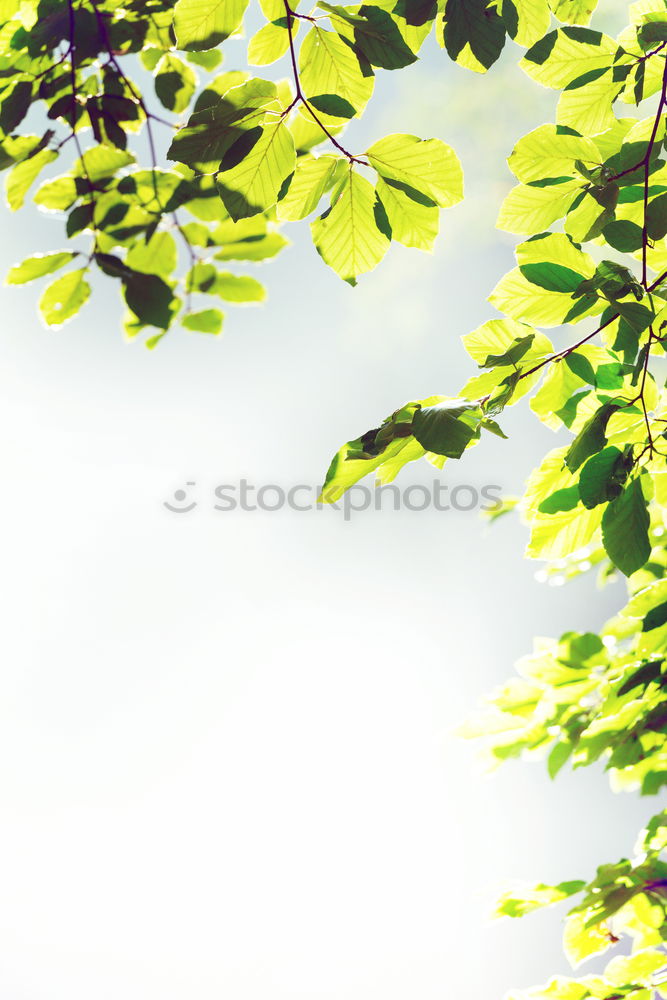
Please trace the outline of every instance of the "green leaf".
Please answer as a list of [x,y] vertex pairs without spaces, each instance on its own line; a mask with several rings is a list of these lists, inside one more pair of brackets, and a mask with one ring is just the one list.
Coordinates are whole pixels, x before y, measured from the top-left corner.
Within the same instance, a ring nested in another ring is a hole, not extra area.
[[46,288],[39,301],[39,310],[48,327],[57,327],[61,326],[76,314],[88,299],[91,293],[90,286],[85,278],[88,269],[83,268],[69,272],[62,276]]
[[236,31],[240,25],[249,0],[178,0],[174,9],[174,27],[178,48],[197,51],[214,48]]
[[165,330],[170,326],[179,307],[179,303],[170,287],[159,275],[129,271],[123,278],[125,300],[129,308],[143,325],[150,325]]
[[62,251],[29,257],[20,264],[11,268],[6,279],[8,284],[21,284],[26,283],[53,272],[59,269],[71,261],[79,254],[75,251]]
[[[525,364],[532,364],[553,353],[553,346],[548,338],[528,325],[516,322],[510,319],[497,319],[488,321],[474,331],[464,336],[463,341],[466,350],[470,356],[481,367],[487,364],[491,355],[500,358],[511,354],[517,344],[528,344],[528,348],[519,355]],[[510,359],[507,364],[513,364]]]
[[[285,7],[284,0],[260,0],[260,6],[265,18],[269,21],[275,21],[285,16]],[[294,0],[290,4],[291,10],[296,10],[299,4],[298,0]]]
[[590,957],[601,953],[612,947],[613,941],[608,929],[604,926],[587,926],[587,918],[585,913],[574,913],[567,918],[563,935],[563,945],[565,954],[571,965],[575,967]]
[[71,207],[77,198],[77,192],[76,179],[69,174],[43,182],[36,191],[33,199],[36,204],[48,210],[65,210]]
[[177,132],[167,153],[167,158],[184,163],[203,173],[215,173],[220,167],[222,159],[234,144],[243,140],[247,132],[261,126],[267,110],[272,109],[279,115],[276,86],[269,81],[252,80],[229,88],[222,97],[213,93],[210,104],[195,111],[184,128]]
[[574,748],[571,743],[563,742],[557,742],[553,747],[549,754],[547,761],[547,767],[550,778],[554,779],[571,756]]
[[597,6],[598,0],[549,0],[550,6],[556,17],[561,21],[579,25],[587,25]]
[[603,449],[607,443],[606,428],[609,420],[613,414],[619,410],[619,404],[613,403],[604,403],[585,424],[570,446],[565,456],[565,462],[568,468],[572,472],[576,471],[587,458]]
[[222,60],[222,53],[218,50],[208,50],[206,51],[195,52],[191,51],[186,53],[187,60],[192,64],[200,66],[210,72],[219,65]]
[[615,249],[623,253],[631,253],[637,250],[642,246],[643,238],[642,228],[635,223],[628,220],[614,220],[604,227],[602,234],[607,243]]
[[497,226],[505,231],[517,234],[531,234],[547,229],[556,221],[566,215],[579,194],[580,186],[577,181],[567,180],[563,183],[545,187],[520,184],[514,187],[505,198],[499,212]]
[[[244,148],[244,154],[238,163],[228,169],[222,169],[217,176],[218,191],[227,210],[234,220],[251,217],[275,205],[284,182],[295,169],[296,153],[293,138],[283,118],[279,117],[252,131],[253,145],[248,149],[246,144]],[[230,156],[234,154],[234,145],[229,152]]]
[[416,411],[413,418],[412,429],[415,438],[424,449],[435,454],[458,459],[474,437],[478,435],[478,428],[482,415],[478,405],[461,400],[450,400],[430,407],[423,407]]
[[560,132],[555,124],[545,124],[532,131],[518,141],[508,160],[510,168],[520,182],[524,184],[549,178],[576,177],[577,173],[575,165],[576,161],[593,165],[600,162],[600,154],[595,144],[591,139],[581,136]]
[[604,260],[597,265],[594,275],[581,283],[576,292],[577,297],[592,292],[599,292],[616,305],[616,300],[621,299],[632,293],[638,301],[643,297],[643,290],[633,273],[626,267],[614,261]]
[[193,331],[217,335],[221,332],[223,323],[223,315],[221,311],[216,309],[208,309],[197,312],[185,314],[180,321],[185,328]]
[[366,179],[350,169],[336,200],[325,214],[311,224],[311,230],[315,246],[325,262],[344,280],[354,283],[359,275],[373,269],[381,261],[389,246],[390,241],[385,229],[379,228],[376,193],[372,186]]
[[437,205],[428,198],[408,186],[395,181],[387,181],[379,177],[376,186],[377,195],[386,213],[393,239],[406,246],[428,251],[432,249],[439,230],[439,210]]
[[583,134],[594,135],[612,126],[616,120],[612,107],[623,87],[623,80],[619,81],[613,70],[609,70],[599,75],[594,70],[584,86],[581,79],[576,79],[566,86],[559,99],[556,119],[558,124],[568,126]]
[[318,111],[331,118],[348,119],[354,118],[356,114],[355,108],[346,99],[334,94],[322,94],[310,98],[309,107],[314,108]]
[[226,272],[220,272],[217,276],[214,286],[215,293],[224,300],[237,303],[253,303],[263,301],[266,297],[265,288],[255,279],[246,275],[241,276]]
[[[515,268],[502,278],[490,296],[488,301],[496,308],[514,319],[541,326],[557,326],[566,321],[574,303],[571,295],[558,292],[551,292],[534,284],[527,279],[519,268]],[[598,308],[594,301],[588,312]]]
[[461,62],[470,68],[482,71],[489,68],[499,57],[505,42],[505,26],[495,10],[489,6],[487,0],[447,0],[444,15],[444,42],[448,53],[453,60]]
[[[657,43],[661,43],[667,40],[667,23],[662,19],[657,21],[650,21],[644,24],[639,28],[637,37],[640,44],[645,50],[654,47]],[[664,9],[660,12],[664,14]]]
[[23,205],[25,196],[42,169],[57,158],[57,152],[49,149],[43,149],[32,156],[15,165],[8,174],[5,180],[5,186],[7,201],[10,208],[15,211]]
[[350,104],[358,115],[363,109],[373,93],[374,81],[372,71],[368,65],[362,66],[358,54],[337,34],[315,26],[307,34],[301,46],[299,57],[300,80],[304,94],[309,99],[330,95],[341,98]]
[[541,233],[523,242],[516,247],[516,254],[517,262],[520,268],[534,264],[554,263],[590,278],[595,272],[595,262],[589,254],[583,252],[567,235],[559,233]]
[[191,268],[187,274],[186,279],[186,292],[197,291],[205,293],[215,294],[215,287],[218,276],[218,272],[215,266],[211,263],[198,261]]
[[424,449],[411,437],[393,439],[386,448],[376,455],[369,455],[363,452],[363,438],[348,442],[335,455],[329,467],[322,490],[321,499],[327,503],[334,503],[354,484],[375,470],[379,477],[390,467],[392,472],[382,477],[385,482],[390,481],[403,464],[424,455]]
[[606,507],[602,520],[602,530],[604,547],[609,557],[614,564],[624,575],[629,576],[644,566],[650,556],[651,548],[648,532],[650,520],[640,478],[636,477],[626,486],[620,496]]
[[526,514],[531,530],[530,539],[526,553],[528,557],[539,559],[560,559],[569,557],[573,552],[590,544],[596,533],[601,521],[601,509],[589,510],[580,505],[572,509],[546,514],[538,510],[546,497],[576,484],[564,463],[565,449],[559,448],[547,454],[539,468],[534,471],[529,478],[524,498]]
[[526,264],[520,267],[521,273],[532,283],[548,291],[564,293],[572,293],[581,283],[585,279],[582,275],[568,267],[555,263],[546,261],[538,263]]
[[589,510],[599,504],[606,503],[618,497],[622,489],[622,485],[627,477],[628,471],[623,453],[616,447],[610,446],[595,454],[586,462],[581,471],[579,482],[579,490],[582,502]]
[[132,153],[103,145],[98,145],[90,148],[85,151],[81,160],[77,160],[72,171],[73,175],[87,182],[88,180],[94,184],[107,178],[114,176],[117,171],[135,162],[135,158]]
[[648,632],[667,624],[667,602],[664,602],[654,607],[647,613],[642,626],[642,632]]
[[288,244],[288,240],[279,233],[272,232],[258,237],[250,237],[227,242],[223,248],[214,255],[215,259],[224,261],[231,260],[260,261],[274,257]]
[[280,220],[294,221],[305,218],[316,210],[323,196],[328,189],[338,165],[344,162],[342,158],[330,155],[317,157],[304,156],[297,159],[295,170],[287,189],[277,206],[277,215]]
[[[644,664],[630,675],[618,689],[617,693],[618,697],[622,697],[640,686],[646,686],[662,677],[662,666],[664,659]],[[642,631],[650,630],[645,627],[646,621],[653,611],[657,611],[657,608],[650,610],[642,626]],[[667,610],[667,603],[663,603],[658,607]],[[667,620],[667,616],[664,621],[660,620],[660,625],[664,624]],[[658,617],[662,618],[662,614]]]
[[439,139],[420,140],[417,136],[406,134],[392,134],[378,141],[366,151],[371,164],[385,180],[399,182],[424,195],[441,207],[449,207],[459,202],[463,196],[463,176],[459,160],[453,150]]
[[[522,69],[535,81],[545,86],[556,89],[564,88],[573,81],[594,70],[607,68],[611,66],[618,47],[614,39],[599,32],[584,28],[564,28],[551,32],[529,49],[520,64]],[[578,0],[565,0],[566,3],[574,3]]]
[[653,240],[659,240],[664,238],[667,233],[667,194],[663,194],[653,199],[649,202],[646,220],[647,230],[648,237]]
[[371,4],[362,5],[356,14],[352,14],[344,7],[319,2],[318,7],[332,13],[332,24],[340,34],[350,42],[354,47],[371,65],[390,70],[402,68],[416,61],[417,57],[405,40],[396,22],[389,12]]
[[[268,65],[278,60],[287,52],[289,45],[289,33],[287,29],[286,18],[283,18],[283,23],[270,23],[263,26],[252,38],[248,46],[248,64],[255,66]],[[293,36],[298,28],[299,21],[293,21]]]
[[529,888],[522,887],[518,890],[511,890],[504,892],[498,901],[495,913],[497,917],[506,916],[512,918],[518,918],[542,908],[554,905],[574,894],[580,892],[586,887],[586,883],[582,881],[573,881],[553,886],[542,884]]
[[584,382],[592,386],[597,386],[597,377],[596,372],[588,358],[584,354],[574,351],[564,358],[565,364]]
[[167,232],[157,232],[146,242],[137,241],[128,252],[125,263],[130,268],[138,272],[166,276],[173,272],[177,265],[177,248],[173,236]]
[[156,67],[155,87],[156,93],[162,104],[169,110],[179,113],[186,109],[194,93],[198,78],[188,65],[171,53],[166,53],[160,60]]
[[541,502],[538,507],[539,513],[552,514],[572,510],[579,504],[580,497],[577,485],[557,490]]
[[535,339],[535,334],[531,332],[525,336],[519,338],[512,343],[509,348],[500,355],[490,354],[478,365],[483,368],[490,368],[504,366],[516,366],[518,362],[528,353]]
[[0,130],[6,134],[13,132],[24,119],[31,105],[33,84],[24,80],[18,80],[10,85],[9,92],[3,99],[0,105]]

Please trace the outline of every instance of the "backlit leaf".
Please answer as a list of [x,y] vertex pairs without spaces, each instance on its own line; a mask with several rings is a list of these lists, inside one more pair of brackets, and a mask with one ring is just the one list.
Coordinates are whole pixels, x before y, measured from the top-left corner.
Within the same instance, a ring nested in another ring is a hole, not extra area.
[[249,0],[178,0],[174,9],[174,27],[179,48],[198,51],[213,48],[234,32],[239,27]]
[[389,237],[379,225],[376,192],[368,181],[354,170],[349,170],[348,175],[336,200],[325,214],[311,224],[311,229],[315,246],[325,262],[344,280],[354,282],[358,276],[374,268],[380,261],[389,247]]
[[39,302],[39,310],[47,326],[52,327],[60,327],[75,315],[90,297],[91,291],[90,286],[85,279],[86,269],[82,268],[67,273],[48,286],[42,295]]

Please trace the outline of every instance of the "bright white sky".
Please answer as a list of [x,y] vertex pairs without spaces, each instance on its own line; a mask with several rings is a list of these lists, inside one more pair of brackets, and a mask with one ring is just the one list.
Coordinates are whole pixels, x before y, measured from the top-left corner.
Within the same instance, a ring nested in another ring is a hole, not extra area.
[[[563,970],[556,914],[509,925],[487,922],[494,894],[510,880],[560,880],[589,874],[596,863],[626,855],[652,803],[612,796],[600,775],[581,773],[550,783],[540,766],[515,765],[488,779],[452,731],[529,648],[532,635],[598,625],[622,598],[619,587],[598,595],[591,580],[560,590],[538,585],[520,554],[525,531],[510,519],[489,531],[474,513],[364,512],[346,524],[338,512],[223,513],[212,510],[212,488],[245,477],[257,485],[318,482],[334,449],[410,398],[458,390],[469,368],[458,338],[491,315],[484,299],[511,261],[511,240],[493,230],[494,213],[511,179],[502,162],[518,136],[550,116],[553,101],[508,67],[485,80],[452,69],[436,51],[425,65],[379,82],[381,100],[364,127],[369,138],[397,129],[453,140],[464,158],[469,201],[443,218],[443,235],[433,258],[398,250],[354,291],[341,283],[319,262],[304,227],[292,230],[293,248],[263,270],[271,305],[229,313],[221,341],[176,330],[152,353],[122,341],[115,288],[105,287],[75,322],[58,332],[45,332],[35,315],[35,289],[4,289],[0,404],[3,543],[0,732],[0,995],[7,1000],[219,1000],[436,1000],[444,995],[483,1000]],[[491,440],[443,478],[452,485],[496,483],[513,493],[551,439],[524,410],[504,420],[512,441]],[[60,225],[27,210],[6,221],[2,270],[36,250],[61,247]],[[199,506],[188,515],[171,515],[161,504],[188,480]],[[407,469],[402,483],[432,481],[432,468]]]

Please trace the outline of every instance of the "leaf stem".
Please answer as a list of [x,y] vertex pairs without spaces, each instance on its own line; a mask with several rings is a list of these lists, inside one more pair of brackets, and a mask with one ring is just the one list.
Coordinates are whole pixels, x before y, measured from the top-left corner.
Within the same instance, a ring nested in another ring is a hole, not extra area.
[[313,120],[336,148],[346,157],[351,164],[357,163],[365,166],[369,166],[368,162],[354,155],[339,143],[332,133],[328,130],[314,110],[302,91],[295,50],[293,28],[294,18],[298,16],[303,17],[307,20],[315,20],[303,15],[296,15],[289,5],[288,0],[283,0],[286,14],[290,56],[294,79],[296,96],[284,113],[284,117],[299,103],[305,107]]

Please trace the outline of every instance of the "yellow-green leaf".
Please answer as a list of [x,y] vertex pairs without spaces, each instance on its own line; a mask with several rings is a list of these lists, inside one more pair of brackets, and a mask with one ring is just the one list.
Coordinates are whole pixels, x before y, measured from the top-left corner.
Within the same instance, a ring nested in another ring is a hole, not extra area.
[[194,51],[213,48],[239,28],[249,0],[178,0],[174,9],[174,28],[179,48]]
[[38,153],[15,165],[6,176],[5,183],[6,196],[9,207],[14,211],[22,206],[27,192],[43,168],[57,158],[57,154],[54,150],[42,149]]
[[344,280],[354,283],[357,276],[373,269],[380,261],[388,249],[390,241],[388,235],[379,228],[376,217],[377,198],[375,190],[367,180],[351,169],[337,199],[328,212],[310,225],[315,246],[325,262]]
[[589,22],[598,4],[598,0],[549,0],[552,11],[560,21],[580,25],[587,25]]
[[162,104],[170,110],[179,113],[186,109],[194,93],[197,83],[197,77],[191,67],[171,53],[165,53],[159,61],[156,67],[155,87],[156,93]]
[[[307,34],[301,46],[299,58],[301,84],[306,97],[311,99],[336,97],[347,103],[355,114],[360,113],[372,95],[374,83],[374,78],[369,67],[362,68],[354,50],[341,39],[338,34],[315,26]],[[312,102],[317,106],[316,99]]]
[[39,307],[40,312],[46,324],[51,327],[59,327],[76,314],[87,300],[91,292],[90,286],[85,279],[86,269],[82,268],[64,275],[48,286],[40,298]]
[[137,241],[130,250],[127,255],[125,263],[134,270],[146,273],[164,276],[174,271],[177,265],[177,248],[173,236],[167,232],[156,232],[148,242]]
[[298,158],[295,170],[286,193],[277,206],[277,214],[279,219],[294,221],[305,218],[314,211],[328,188],[337,165],[342,162],[342,158],[330,154],[318,157],[303,156]]
[[441,207],[449,207],[459,202],[463,196],[463,176],[460,163],[453,149],[438,139],[423,140],[411,134],[392,134],[378,141],[367,150],[369,161],[383,178],[404,184],[425,195]]
[[[270,23],[263,26],[252,38],[249,43],[247,57],[249,65],[261,66],[270,64],[281,58],[289,48],[289,34],[285,25]],[[294,36],[298,28],[299,22],[294,20],[292,32]]]
[[214,309],[207,309],[196,312],[188,313],[183,316],[181,320],[182,325],[187,329],[197,332],[207,333],[217,335],[221,332],[223,323],[223,314],[220,310]]
[[507,195],[500,209],[497,226],[506,231],[517,234],[531,234],[547,229],[556,221],[565,216],[581,189],[580,183],[576,181],[568,181],[561,184],[545,186],[516,185]]
[[72,260],[78,255],[76,251],[63,251],[59,252],[37,255],[28,258],[18,265],[11,268],[6,279],[8,284],[21,284],[26,283],[53,272],[59,269]]
[[549,178],[557,178],[576,175],[575,161],[579,160],[590,166],[600,162],[600,156],[597,146],[589,138],[559,132],[554,124],[545,124],[532,131],[518,141],[508,160],[510,168],[520,182],[524,184]]
[[522,46],[531,46],[546,34],[551,22],[550,10],[546,0],[512,0],[518,16],[518,24],[516,32],[513,37],[515,42]]
[[[611,37],[588,29],[575,29],[563,28],[548,34],[530,49],[520,64],[522,69],[533,79],[542,85],[560,90],[572,81],[592,71],[612,66],[617,49],[617,44]],[[576,0],[565,0],[570,4]]]
[[232,219],[237,220],[256,215],[275,205],[283,183],[295,169],[296,153],[292,136],[283,118],[277,116],[267,121],[261,128],[252,131],[257,140],[239,163],[227,170],[221,170],[217,177],[218,190],[224,204]]
[[437,205],[415,191],[410,194],[401,186],[379,177],[376,186],[378,196],[385,210],[391,230],[392,239],[406,246],[426,250],[432,250],[439,228],[439,210]]

